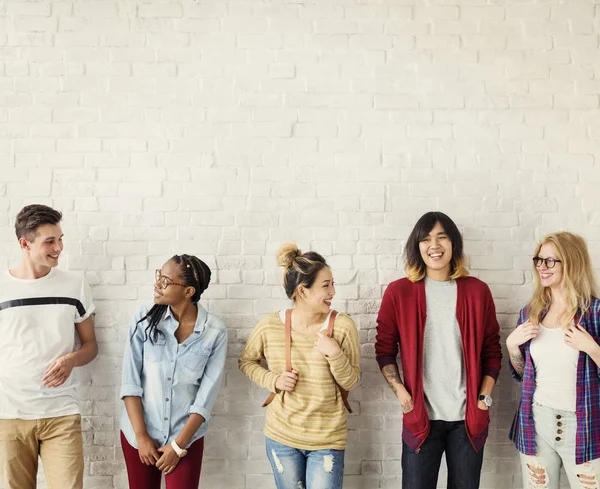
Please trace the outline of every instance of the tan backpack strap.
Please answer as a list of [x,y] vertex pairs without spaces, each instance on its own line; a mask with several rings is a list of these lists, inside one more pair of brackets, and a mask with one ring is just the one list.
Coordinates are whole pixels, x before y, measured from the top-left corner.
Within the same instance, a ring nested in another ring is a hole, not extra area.
[[330,316],[328,324],[327,334],[328,338],[333,336],[333,332],[335,320],[338,313],[334,310],[332,310]]
[[286,372],[292,372],[291,357],[291,323],[292,309],[287,309],[285,316],[285,352]]
[[[337,316],[338,312],[332,309],[330,316],[327,332],[327,337],[333,337],[333,332],[335,320]],[[345,406],[349,413],[352,413],[352,409],[350,404],[348,400],[348,392],[341,387],[335,382],[340,391],[343,402]]]

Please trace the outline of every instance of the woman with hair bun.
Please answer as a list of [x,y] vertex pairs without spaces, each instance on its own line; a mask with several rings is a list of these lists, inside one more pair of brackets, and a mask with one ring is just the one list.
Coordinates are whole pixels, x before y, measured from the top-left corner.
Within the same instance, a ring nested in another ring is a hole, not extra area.
[[163,472],[167,489],[198,489],[204,446],[204,438],[219,388],[227,351],[227,331],[220,319],[207,311],[197,302],[210,283],[211,271],[203,261],[193,255],[174,255],[156,273],[154,288],[154,305],[149,309],[143,306],[135,316],[124,354],[122,383],[120,396],[126,406],[121,417],[121,443],[126,464],[130,489],[160,489]]
[[[345,408],[350,409],[346,393],[356,385],[360,377],[358,334],[353,320],[345,314],[338,314],[330,308],[335,292],[335,288],[332,272],[323,257],[314,251],[302,253],[294,243],[286,243],[276,252],[277,264],[284,268],[284,286],[286,294],[293,302],[294,308],[269,314],[258,323],[248,340],[239,362],[239,369],[254,382],[272,393],[267,402],[265,429],[267,455],[272,467],[277,489],[341,489],[343,484],[344,456],[347,439],[347,422]],[[269,367],[265,369],[260,363],[264,357]]]

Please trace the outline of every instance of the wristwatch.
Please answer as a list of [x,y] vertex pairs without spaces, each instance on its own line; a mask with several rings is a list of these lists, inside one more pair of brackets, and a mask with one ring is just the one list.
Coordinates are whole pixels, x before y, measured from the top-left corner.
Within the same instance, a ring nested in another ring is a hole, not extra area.
[[491,396],[483,394],[479,394],[478,399],[479,401],[483,401],[485,405],[489,408],[491,407],[493,403],[493,398],[492,400]]
[[175,440],[174,439],[171,443],[171,446],[179,458],[182,458],[187,455],[188,451],[185,449],[180,448],[177,444]]

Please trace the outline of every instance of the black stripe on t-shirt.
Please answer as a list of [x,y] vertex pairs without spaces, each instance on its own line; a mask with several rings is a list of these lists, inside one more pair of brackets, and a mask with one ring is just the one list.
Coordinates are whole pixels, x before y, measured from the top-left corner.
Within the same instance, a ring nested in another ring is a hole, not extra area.
[[38,298],[30,298],[11,300],[0,303],[0,311],[14,307],[42,305],[66,304],[76,307],[80,317],[84,316],[86,311],[81,301],[73,298],[65,297],[40,297]]

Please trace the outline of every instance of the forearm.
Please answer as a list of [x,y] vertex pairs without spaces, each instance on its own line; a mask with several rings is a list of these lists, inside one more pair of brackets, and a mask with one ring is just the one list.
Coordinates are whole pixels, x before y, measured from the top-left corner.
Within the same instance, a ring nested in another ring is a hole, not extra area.
[[258,362],[253,360],[249,360],[242,357],[238,362],[239,370],[253,382],[257,384],[261,387],[272,392],[275,392],[275,384],[279,376],[280,375],[265,368]]
[[348,391],[352,390],[356,385],[360,378],[360,369],[358,365],[353,365],[342,350],[339,354],[333,357],[326,357],[329,363],[331,372],[336,382],[344,389]]
[[486,395],[491,396],[491,394],[496,382],[494,378],[490,376],[487,375],[483,377],[479,390],[479,394],[483,394]]
[[97,355],[98,351],[98,347],[96,341],[90,341],[82,344],[79,349],[67,355],[67,358],[72,362],[74,367],[80,367],[85,365],[91,362]]
[[148,435],[147,428],[144,419],[141,398],[134,396],[125,396],[123,399],[127,413],[136,437],[141,436]]
[[515,372],[518,376],[522,378],[524,373],[525,364],[525,360],[519,348],[520,347],[508,347],[508,350],[511,364]]
[[400,378],[399,370],[396,364],[390,364],[383,367],[381,371],[388,384],[396,396],[400,399],[400,395],[406,392],[406,389]]
[[183,428],[178,435],[175,441],[180,448],[186,448],[190,442],[194,435],[205,421],[204,417],[199,414],[192,413],[189,417],[185,424]]

